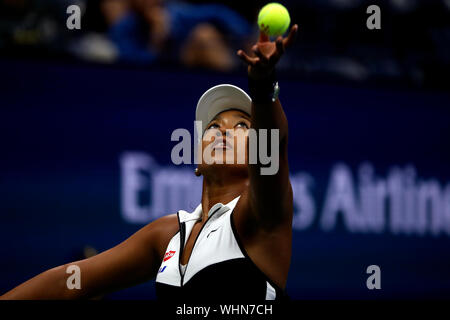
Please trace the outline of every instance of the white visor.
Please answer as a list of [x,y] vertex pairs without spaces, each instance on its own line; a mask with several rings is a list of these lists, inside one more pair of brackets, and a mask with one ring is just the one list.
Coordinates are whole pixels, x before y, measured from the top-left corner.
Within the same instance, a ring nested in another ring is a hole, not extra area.
[[236,86],[229,84],[220,84],[209,89],[200,97],[196,109],[196,121],[202,121],[201,132],[199,132],[200,128],[196,126],[198,142],[200,142],[207,125],[216,115],[224,111],[232,109],[240,110],[250,115],[251,115],[251,98],[245,91]]

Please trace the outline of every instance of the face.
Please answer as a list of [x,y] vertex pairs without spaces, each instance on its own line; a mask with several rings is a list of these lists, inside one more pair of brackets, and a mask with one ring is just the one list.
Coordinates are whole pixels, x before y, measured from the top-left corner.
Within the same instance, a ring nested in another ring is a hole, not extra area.
[[202,165],[222,164],[246,167],[248,163],[247,149],[248,137],[248,130],[251,125],[250,116],[242,111],[236,110],[228,110],[216,115],[214,119],[207,125],[202,140]]

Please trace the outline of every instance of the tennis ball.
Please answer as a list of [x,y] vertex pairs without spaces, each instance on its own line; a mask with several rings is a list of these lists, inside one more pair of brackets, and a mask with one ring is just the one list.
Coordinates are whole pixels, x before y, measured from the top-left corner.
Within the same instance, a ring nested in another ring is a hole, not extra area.
[[288,10],[282,5],[278,3],[269,3],[263,7],[260,11],[258,15],[258,25],[261,31],[265,33],[270,36],[274,36],[283,35],[289,27],[290,23],[290,18]]

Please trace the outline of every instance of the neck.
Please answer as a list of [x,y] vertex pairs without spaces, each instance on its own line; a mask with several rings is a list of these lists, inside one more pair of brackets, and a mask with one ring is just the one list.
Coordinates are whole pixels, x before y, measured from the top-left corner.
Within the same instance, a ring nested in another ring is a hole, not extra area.
[[202,222],[205,222],[207,220],[209,211],[215,204],[220,203],[226,204],[242,194],[242,193],[248,185],[248,177],[236,176],[231,176],[226,179],[209,179],[208,177],[204,177],[203,182],[203,189],[201,202],[202,206]]

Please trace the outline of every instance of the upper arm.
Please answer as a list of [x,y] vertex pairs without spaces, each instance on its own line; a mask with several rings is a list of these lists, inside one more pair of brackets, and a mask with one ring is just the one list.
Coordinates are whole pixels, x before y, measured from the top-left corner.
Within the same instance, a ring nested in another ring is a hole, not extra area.
[[144,282],[154,278],[161,262],[161,257],[171,237],[169,236],[176,233],[178,224],[176,219],[176,215],[169,215],[156,220],[142,228],[123,242],[112,248],[88,259],[75,262],[70,264],[76,265],[80,268],[81,282],[81,289],[79,294],[83,297],[89,297],[110,292]]

